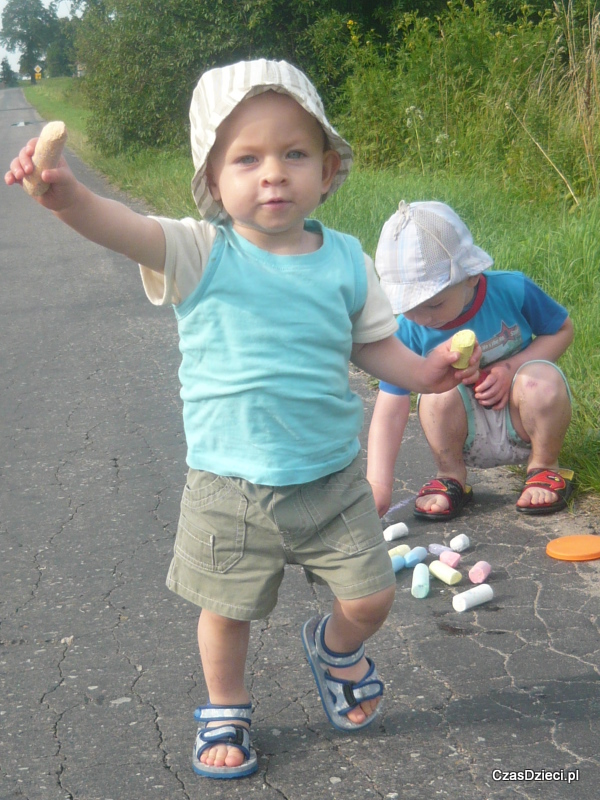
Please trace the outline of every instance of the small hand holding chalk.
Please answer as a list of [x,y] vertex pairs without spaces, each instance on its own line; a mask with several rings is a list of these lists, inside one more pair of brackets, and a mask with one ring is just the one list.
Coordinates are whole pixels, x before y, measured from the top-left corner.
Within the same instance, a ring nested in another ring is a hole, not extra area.
[[28,194],[35,197],[41,196],[50,188],[50,184],[44,182],[41,177],[42,172],[47,169],[53,169],[57,167],[67,138],[67,130],[64,122],[56,121],[47,124],[43,129],[37,142],[33,157],[34,171],[23,178],[23,187]]

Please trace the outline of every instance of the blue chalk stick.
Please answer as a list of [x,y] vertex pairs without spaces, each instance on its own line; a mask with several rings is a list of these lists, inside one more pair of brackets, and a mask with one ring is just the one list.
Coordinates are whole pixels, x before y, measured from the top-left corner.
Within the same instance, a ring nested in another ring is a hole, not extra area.
[[412,549],[406,554],[404,558],[406,567],[411,568],[425,559],[427,555],[427,551],[425,547],[417,546]]
[[414,566],[411,590],[412,596],[419,599],[425,598],[429,594],[430,588],[430,580],[428,567],[425,564],[419,563]]
[[400,555],[392,556],[391,561],[392,567],[395,573],[399,571],[405,567],[405,558]]

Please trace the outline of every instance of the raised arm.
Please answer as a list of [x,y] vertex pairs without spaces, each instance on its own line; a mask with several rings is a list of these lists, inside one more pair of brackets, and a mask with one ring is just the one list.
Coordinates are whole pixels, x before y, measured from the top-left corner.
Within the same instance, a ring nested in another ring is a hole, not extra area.
[[[137,263],[141,263],[157,272],[164,272],[165,244],[163,231],[159,223],[130,209],[122,203],[104,198],[94,193],[76,179],[63,157],[57,168],[42,171],[42,179],[51,186],[46,193],[34,199],[83,236],[96,243],[127,256]],[[32,139],[11,163],[10,170],[5,176],[5,183],[9,185],[22,184],[23,178],[33,172],[32,158],[37,140]]]

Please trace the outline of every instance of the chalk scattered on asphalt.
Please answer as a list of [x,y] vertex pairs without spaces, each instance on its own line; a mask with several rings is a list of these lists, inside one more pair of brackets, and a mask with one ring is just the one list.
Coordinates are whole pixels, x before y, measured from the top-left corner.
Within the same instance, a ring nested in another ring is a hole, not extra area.
[[452,602],[454,610],[458,612],[463,612],[469,609],[489,601],[495,596],[492,588],[489,584],[485,583],[454,596]]

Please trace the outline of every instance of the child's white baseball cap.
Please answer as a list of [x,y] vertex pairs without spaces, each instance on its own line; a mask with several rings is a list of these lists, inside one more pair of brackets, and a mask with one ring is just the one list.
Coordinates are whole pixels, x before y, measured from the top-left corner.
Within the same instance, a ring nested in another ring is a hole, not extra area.
[[375,265],[382,287],[391,303],[394,314],[404,313],[433,297],[449,286],[457,284],[493,266],[493,259],[483,250],[475,245],[470,231],[457,214],[447,204],[432,201],[408,203],[401,201],[397,210],[383,226],[376,252]]
[[352,163],[352,148],[335,130],[326,118],[322,102],[315,88],[306,76],[298,69],[284,61],[259,60],[240,62],[226,67],[212,69],[202,75],[194,91],[190,109],[192,155],[196,172],[192,180],[192,192],[201,216],[208,221],[217,222],[224,220],[227,216],[220,203],[214,200],[210,192],[206,178],[206,170],[209,153],[215,142],[218,127],[232,112],[242,100],[270,90],[289,95],[319,122],[326,134],[330,148],[336,150],[341,158],[341,166],[322,202],[340,187],[349,173]]

